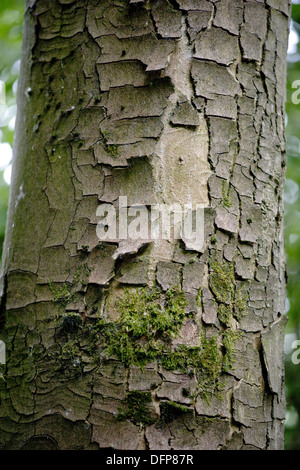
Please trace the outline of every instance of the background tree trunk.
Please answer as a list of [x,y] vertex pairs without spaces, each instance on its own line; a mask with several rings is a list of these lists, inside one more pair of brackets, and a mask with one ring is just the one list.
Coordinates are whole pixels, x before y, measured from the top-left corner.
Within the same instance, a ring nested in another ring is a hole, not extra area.
[[[0,437],[1,449],[92,449],[112,447],[118,449],[275,449],[283,448],[284,392],[283,361],[285,274],[282,226],[282,192],[285,162],[284,123],[285,68],[290,2],[283,0],[250,1],[234,0],[113,0],[32,0],[27,2],[12,182],[2,275],[1,337],[7,346],[7,361],[1,382]],[[182,241],[159,240],[137,246],[126,243],[100,243],[96,235],[96,209],[100,203],[116,204],[119,196],[127,195],[129,204],[205,203],[205,249],[195,252]]]

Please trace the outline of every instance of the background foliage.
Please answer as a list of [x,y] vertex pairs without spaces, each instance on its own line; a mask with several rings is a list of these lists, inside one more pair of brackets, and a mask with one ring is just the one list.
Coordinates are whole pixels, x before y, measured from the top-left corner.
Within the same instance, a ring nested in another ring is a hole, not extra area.
[[300,30],[300,0],[292,4],[292,16],[288,60],[287,87],[286,120],[287,154],[287,174],[284,199],[285,203],[285,231],[287,262],[288,280],[286,309],[289,320],[287,327],[286,342],[286,382],[287,404],[286,429],[285,437],[286,443],[286,449],[295,449],[300,450],[300,366],[292,363],[291,356],[294,351],[292,345],[295,340],[300,339],[300,288],[300,215],[299,196],[300,174],[300,104],[292,104],[292,94],[296,91],[293,87],[293,82],[300,79],[300,44],[299,40]]
[[14,126],[16,111],[16,100],[17,82],[20,64],[22,33],[22,28],[25,0],[0,0],[0,80],[5,83],[5,93],[6,97],[5,104],[1,104],[4,101],[0,101],[0,246],[2,251],[2,245],[4,237],[9,188],[10,173],[11,167],[10,163],[14,131]]
[[[289,318],[286,337],[286,371],[287,399],[286,434],[286,449],[300,450],[300,365],[293,364],[291,360],[293,340],[300,339],[300,289],[300,215],[299,196],[300,174],[300,104],[296,105],[292,103],[293,82],[300,79],[300,0],[293,1],[291,28],[288,61],[286,119],[287,145],[287,176],[285,190],[285,229],[288,275],[289,280],[287,291],[287,314]],[[6,96],[6,105],[0,104],[0,255],[4,237],[6,216],[8,200],[11,163],[11,150],[13,142],[15,117],[16,113],[16,100],[17,82],[20,64],[22,33],[22,23],[25,4],[25,0],[0,0],[0,81],[5,82]]]

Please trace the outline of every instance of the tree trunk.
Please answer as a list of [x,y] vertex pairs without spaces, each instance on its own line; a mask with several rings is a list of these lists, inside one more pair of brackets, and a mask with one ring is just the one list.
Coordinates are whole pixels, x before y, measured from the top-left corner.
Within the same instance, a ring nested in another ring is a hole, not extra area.
[[[286,0],[102,0],[29,0],[26,7],[22,64],[12,180],[2,274],[1,339],[5,342],[7,358],[1,382],[0,437],[1,449],[279,449],[283,447],[284,391],[283,361],[285,272],[282,226],[282,195],[285,161],[284,122],[285,68],[290,2]],[[97,208],[118,207],[120,196],[127,196],[127,205],[140,204],[150,210],[154,204],[194,204],[204,204],[204,247],[192,245],[184,238],[129,240],[120,238],[99,241]]]

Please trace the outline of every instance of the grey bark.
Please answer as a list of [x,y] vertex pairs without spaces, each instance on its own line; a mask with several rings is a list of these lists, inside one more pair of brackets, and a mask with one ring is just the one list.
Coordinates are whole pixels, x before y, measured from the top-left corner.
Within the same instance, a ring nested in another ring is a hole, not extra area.
[[[285,160],[284,122],[285,68],[290,2],[285,0],[169,0],[102,0],[29,0],[26,9],[12,182],[2,270],[1,338],[7,346],[7,360],[0,383],[0,449],[94,449],[110,447],[120,449],[279,449],[283,447],[284,398],[283,356],[285,281],[282,212],[282,194]],[[171,287],[178,285],[187,302],[180,332],[165,348],[174,352],[182,344],[187,354],[204,348],[203,338],[216,338],[217,376],[204,387],[205,366],[189,370],[164,366],[159,356],[142,366],[122,360],[116,351],[108,356],[103,330],[94,328],[99,318],[106,324],[118,323],[125,284],[133,295],[140,286],[160,286],[161,303]],[[184,242],[148,243],[136,248],[123,243],[100,244],[96,236],[96,208],[103,202],[116,203],[119,195],[128,195],[128,203],[193,202],[207,204],[205,215],[205,249],[200,252],[188,249]],[[141,419],[129,411],[133,391],[148,399]]]

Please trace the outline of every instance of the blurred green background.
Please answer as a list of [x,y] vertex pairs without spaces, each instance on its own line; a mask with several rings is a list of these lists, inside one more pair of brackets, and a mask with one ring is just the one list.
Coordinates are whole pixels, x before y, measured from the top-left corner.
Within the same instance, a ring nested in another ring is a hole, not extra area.
[[25,0],[0,0],[0,245],[2,253],[2,245],[4,237],[9,188],[11,165],[12,148],[16,110],[16,101],[17,81],[19,72],[22,36],[22,28]]
[[[299,196],[300,174],[300,104],[292,104],[292,95],[300,86],[293,82],[300,79],[300,0],[293,1],[288,57],[286,120],[287,146],[287,175],[285,189],[285,230],[288,276],[289,281],[287,291],[286,309],[289,320],[287,327],[285,350],[286,354],[286,386],[287,402],[286,425],[286,449],[300,450],[300,365],[293,364],[291,358],[293,351],[293,342],[300,339],[300,286],[300,215]],[[0,165],[0,248],[1,252],[4,237],[11,167],[12,148],[16,110],[16,94],[20,60],[22,36],[22,28],[25,0],[0,0]],[[4,91],[3,82],[5,86],[5,105],[4,103]]]
[[300,174],[300,104],[292,103],[292,96],[295,91],[300,88],[300,81],[298,85],[294,82],[300,79],[300,0],[293,2],[292,9],[292,17],[290,28],[288,55],[287,82],[286,125],[287,151],[287,170],[284,199],[285,203],[285,234],[287,261],[288,281],[286,305],[286,309],[289,320],[287,325],[285,351],[286,355],[286,383],[287,405],[285,433],[286,449],[300,450],[300,365],[293,364],[291,357],[295,350],[292,346],[295,341],[300,339],[300,213],[299,196]]

